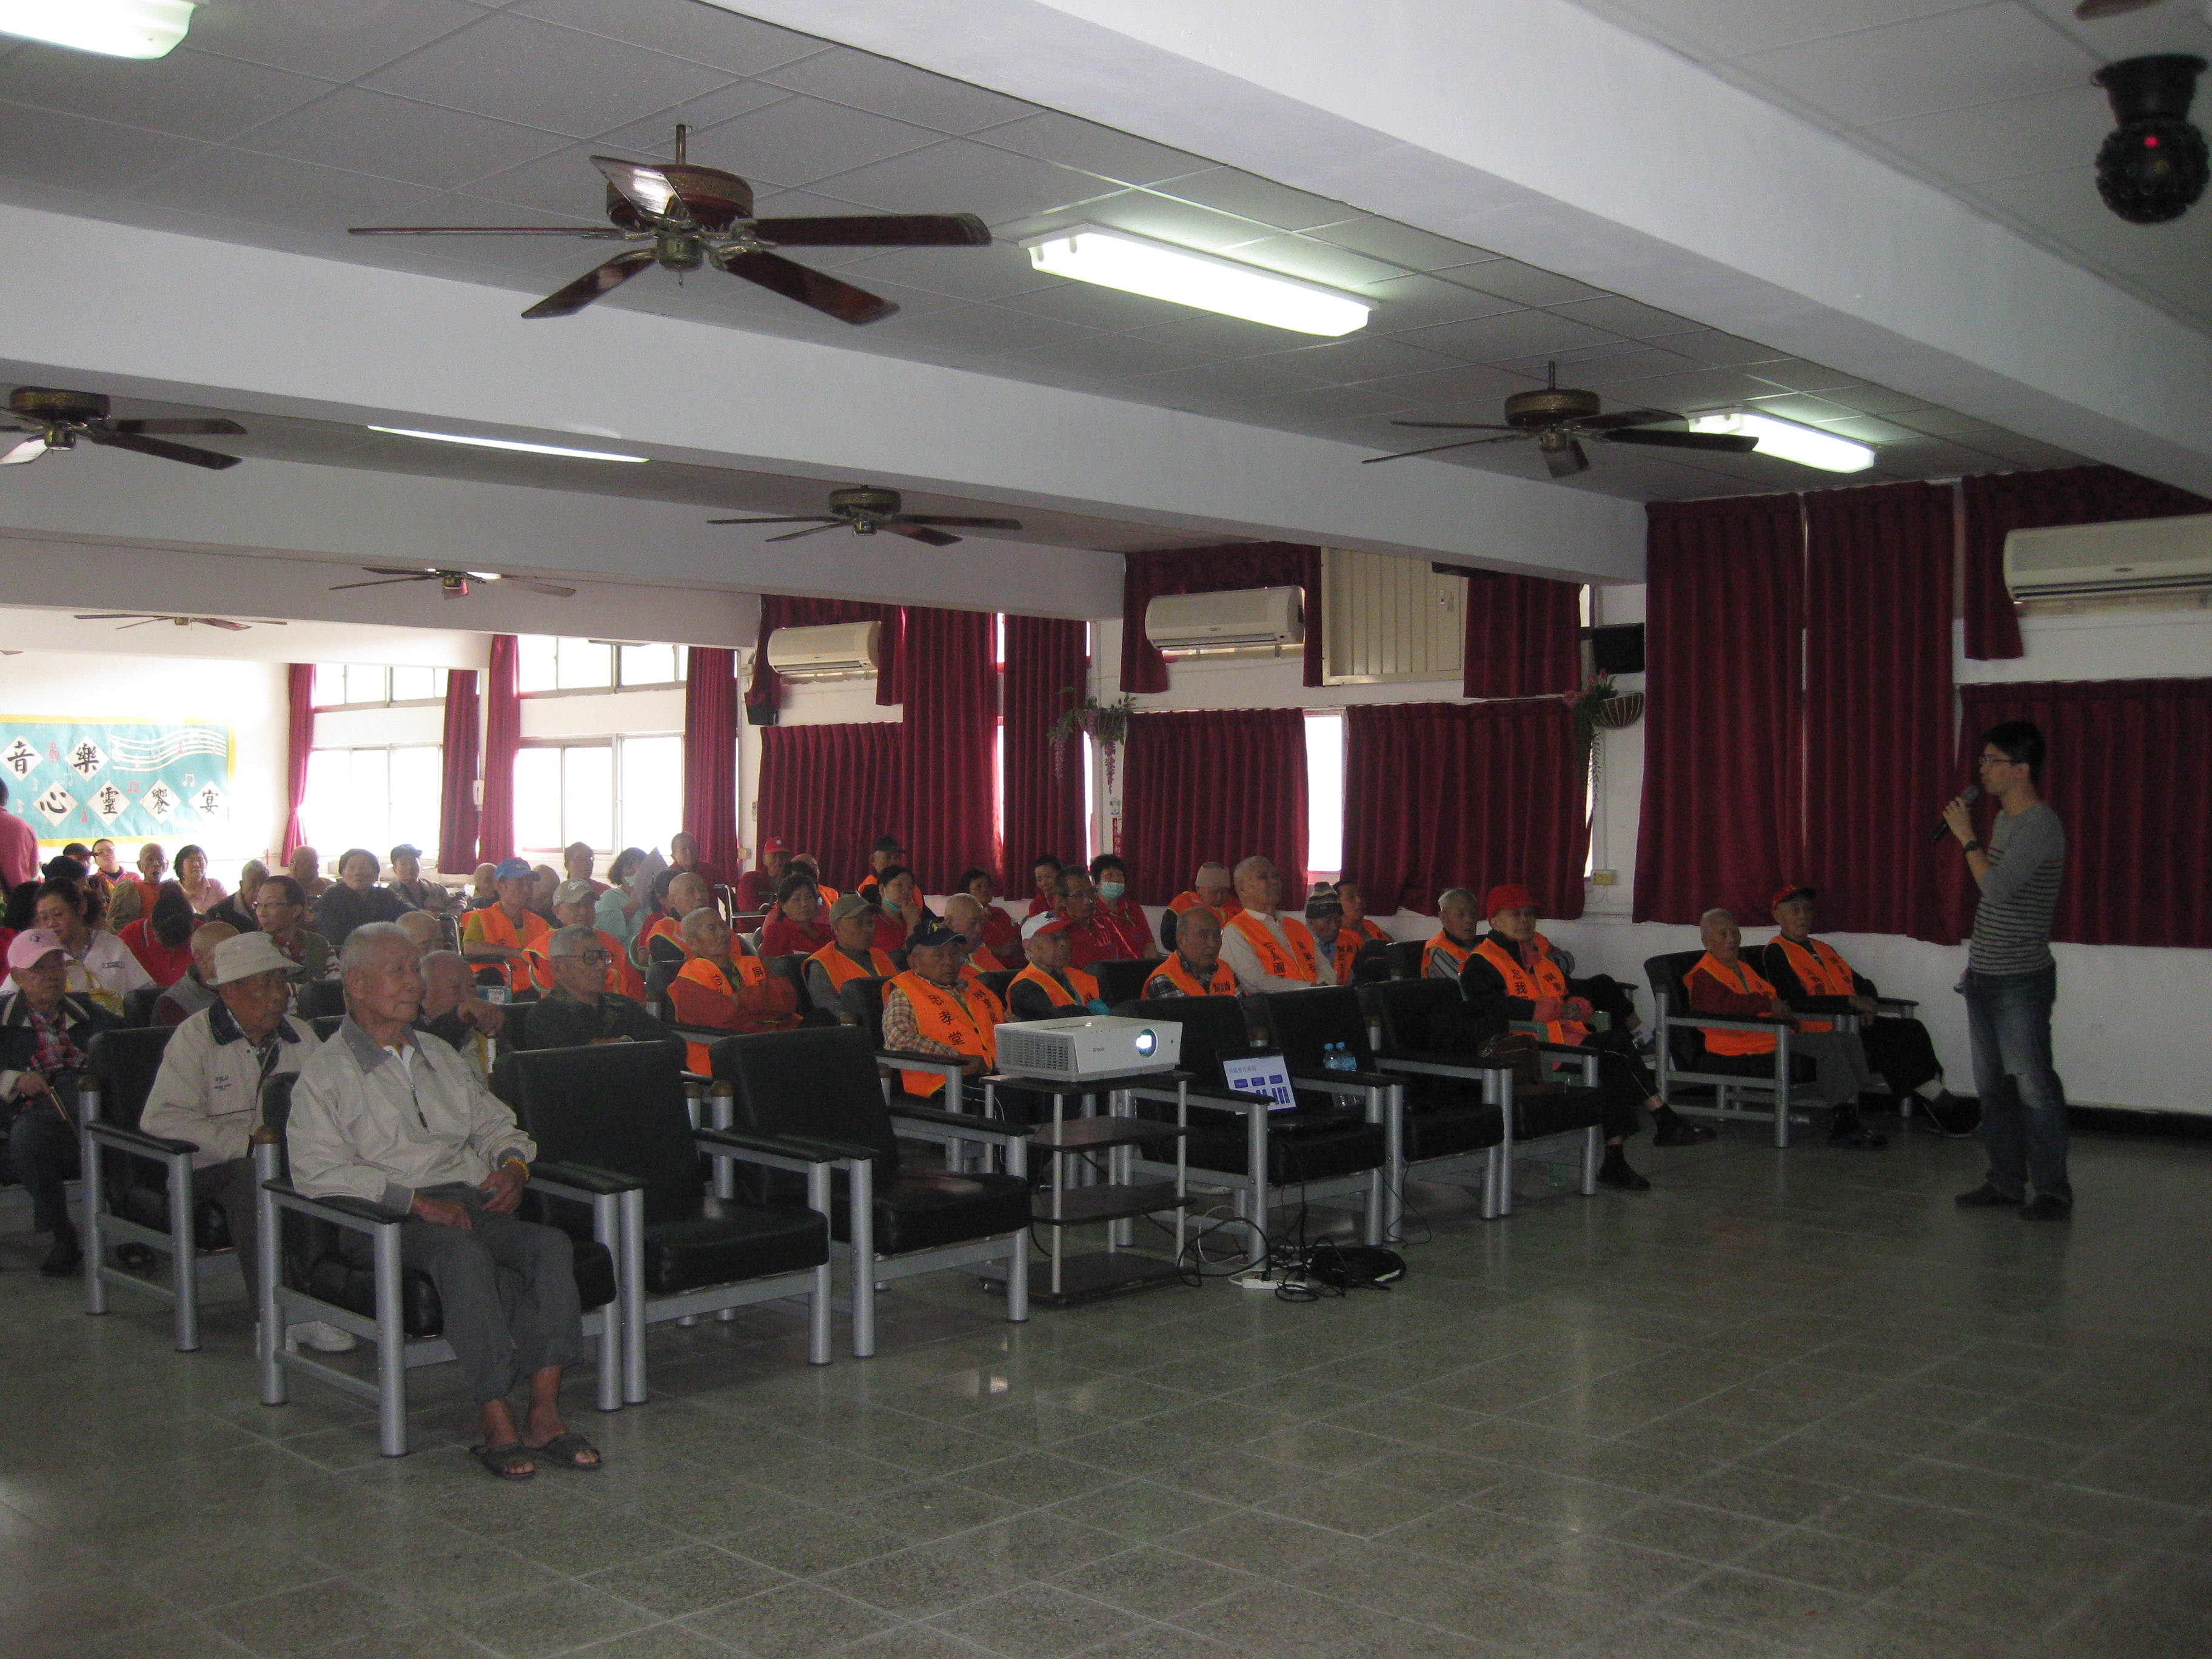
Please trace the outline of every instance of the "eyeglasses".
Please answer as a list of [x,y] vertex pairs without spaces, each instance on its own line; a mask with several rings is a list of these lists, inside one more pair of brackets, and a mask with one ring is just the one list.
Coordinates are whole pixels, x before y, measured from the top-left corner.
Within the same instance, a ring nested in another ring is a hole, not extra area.
[[1996,765],[2014,764],[2010,757],[2001,753],[1991,752],[1982,754],[1978,760],[1978,766],[1984,768]]
[[613,957],[610,953],[603,950],[578,952],[578,958],[588,965],[603,966],[611,963]]

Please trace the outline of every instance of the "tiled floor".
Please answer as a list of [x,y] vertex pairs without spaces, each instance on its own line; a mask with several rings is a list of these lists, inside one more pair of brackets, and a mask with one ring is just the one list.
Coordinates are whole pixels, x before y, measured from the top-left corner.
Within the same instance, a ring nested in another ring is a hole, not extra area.
[[240,1303],[218,1305],[204,1352],[175,1355],[149,1302],[96,1321],[12,1247],[0,1276],[0,1654],[172,1659],[307,1650],[330,1656],[1594,1656],[2200,1659],[2212,1652],[2212,1147],[2107,1139],[2076,1142],[2081,1218],[2068,1229],[1950,1206],[1979,1168],[1972,1146],[1917,1138],[1881,1157],[1765,1147],[1747,1134],[1648,1158],[1653,1194],[1542,1199],[1501,1224],[1443,1218],[1392,1292],[1297,1306],[1215,1282],[1004,1326],[982,1295],[949,1278],[892,1297],[881,1358],[810,1371],[782,1316],[654,1336],[655,1401],[611,1418],[575,1413],[609,1451],[608,1469],[502,1487],[464,1459],[449,1368],[417,1374],[417,1450],[380,1461],[362,1412],[304,1386],[282,1410],[255,1403]]

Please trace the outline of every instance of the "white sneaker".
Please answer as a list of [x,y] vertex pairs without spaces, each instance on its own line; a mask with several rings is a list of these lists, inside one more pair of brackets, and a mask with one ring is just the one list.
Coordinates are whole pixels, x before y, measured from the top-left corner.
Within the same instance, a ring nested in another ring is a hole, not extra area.
[[358,1346],[357,1340],[351,1334],[325,1322],[316,1321],[294,1324],[287,1328],[287,1342],[294,1345],[303,1344],[318,1352],[333,1353],[350,1352]]

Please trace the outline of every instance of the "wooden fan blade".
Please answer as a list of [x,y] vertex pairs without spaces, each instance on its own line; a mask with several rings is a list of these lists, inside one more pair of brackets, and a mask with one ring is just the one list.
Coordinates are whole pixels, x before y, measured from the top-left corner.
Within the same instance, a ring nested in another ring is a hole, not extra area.
[[657,217],[665,217],[678,194],[666,172],[659,167],[613,157],[595,155],[589,159],[619,195],[642,213]]
[[1365,465],[1438,453],[1456,448],[1526,440],[1534,434],[1516,430],[1502,436],[1462,441],[1399,453],[1367,458],[1360,464]]
[[533,319],[572,315],[610,293],[654,263],[654,252],[647,247],[618,254],[522,312],[522,318]]
[[763,241],[789,246],[988,246],[994,240],[988,227],[975,215],[847,216],[754,220],[749,229]]
[[898,524],[959,528],[1020,530],[1023,526],[1020,521],[1006,518],[909,514],[902,514],[885,522],[887,527]]
[[100,446],[123,448],[148,455],[211,470],[223,470],[239,465],[239,459],[157,439],[87,427],[82,434],[89,441]]
[[171,620],[166,617],[149,616],[139,621],[125,623],[123,629],[116,631],[126,631],[127,629]]
[[832,520],[809,529],[791,532],[769,538],[767,543],[771,544],[792,541],[823,532],[839,526],[845,522],[841,520]]
[[440,578],[446,573],[436,570],[425,570],[410,568],[379,567],[362,567],[368,574],[384,576],[402,577],[412,580],[429,580]]
[[1545,447],[1543,453],[1551,476],[1556,478],[1571,477],[1589,469],[1589,464],[1587,455],[1578,442],[1570,439],[1564,445]]
[[1576,429],[1585,432],[1601,432],[1664,422],[1683,420],[1687,418],[1675,412],[1652,409],[1639,409],[1585,418],[1573,422]]
[[0,456],[0,465],[11,465],[25,464],[40,459],[46,452],[48,446],[43,433],[26,439],[11,447],[4,456]]
[[434,573],[425,573],[421,574],[386,577],[376,580],[335,585],[329,591],[342,591],[391,585],[428,580],[439,580]]
[[1401,427],[1435,429],[1462,429],[1503,432],[1520,432],[1522,428],[1494,423],[1430,421],[1394,420],[1389,423]]
[[118,620],[142,619],[160,620],[159,617],[149,617],[149,613],[75,613],[74,620]]
[[937,531],[921,527],[909,522],[885,520],[879,526],[883,531],[934,546],[942,547],[957,544],[963,538]]
[[2161,0],[2081,0],[2075,11],[2075,17],[2081,21],[2094,21],[2122,15],[2160,3]]
[[1757,449],[1757,439],[1753,435],[1631,429],[1594,434],[1609,442],[1722,453],[1747,453]]
[[587,226],[568,227],[549,227],[433,226],[428,227],[381,227],[350,228],[347,233],[351,235],[419,236],[487,235],[530,237],[577,237],[605,240],[619,238],[626,234],[621,230]]
[[184,418],[180,419],[119,420],[106,422],[111,430],[137,435],[157,434],[161,435],[209,434],[245,435],[246,429],[234,422],[222,418]]
[[755,283],[854,325],[872,324],[894,313],[898,307],[849,284],[769,252],[717,251],[713,256],[716,264],[730,275]]
[[708,521],[710,525],[757,525],[793,523],[811,523],[835,524],[842,521],[834,518],[823,515],[790,515],[775,517],[720,519]]
[[573,587],[521,577],[506,576],[501,578],[502,585],[554,597],[568,598],[574,596],[578,590]]
[[201,617],[191,618],[191,621],[228,631],[244,631],[248,628],[248,624],[228,619],[213,617]]

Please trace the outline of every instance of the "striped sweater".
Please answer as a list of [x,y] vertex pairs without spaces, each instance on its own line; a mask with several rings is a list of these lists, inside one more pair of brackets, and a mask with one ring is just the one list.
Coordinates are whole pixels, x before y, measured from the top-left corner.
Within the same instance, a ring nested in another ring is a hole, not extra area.
[[2035,973],[2051,965],[2050,936],[2063,874],[2066,844],[2062,822],[2048,805],[2040,801],[2020,815],[1998,814],[1986,849],[1991,866],[1983,878],[1970,945],[1969,969],[1992,977]]

